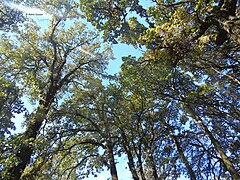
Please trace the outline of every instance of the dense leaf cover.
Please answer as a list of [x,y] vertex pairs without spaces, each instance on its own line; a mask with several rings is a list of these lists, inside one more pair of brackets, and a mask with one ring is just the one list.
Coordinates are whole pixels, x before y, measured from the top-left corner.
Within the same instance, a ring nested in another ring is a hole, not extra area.
[[[31,20],[23,22],[14,35],[3,31],[0,46],[1,75],[0,82],[0,121],[0,140],[4,147],[0,149],[0,170],[2,179],[83,179],[92,175],[96,177],[106,166],[113,180],[117,180],[119,174],[116,164],[120,156],[127,156],[128,169],[134,180],[163,179],[176,179],[186,177],[190,179],[240,179],[240,127],[239,95],[240,75],[239,67],[240,57],[240,17],[239,0],[189,0],[175,1],[151,0],[147,1],[131,0],[82,0],[78,2],[69,0],[59,1],[50,1],[46,0],[41,3],[32,1],[26,2],[49,12],[54,12],[48,28],[44,30]],[[113,56],[109,44],[124,43],[142,50],[142,55],[137,58],[126,52],[120,72],[113,77],[106,74],[106,65]],[[22,95],[28,97],[35,106],[35,110],[25,115],[25,123],[26,130],[22,133],[11,135],[9,129],[15,127],[11,121],[15,113],[21,113],[27,109],[21,101]],[[84,17],[93,27],[88,31],[89,25],[82,23]],[[103,83],[102,78],[108,79],[109,83]]]

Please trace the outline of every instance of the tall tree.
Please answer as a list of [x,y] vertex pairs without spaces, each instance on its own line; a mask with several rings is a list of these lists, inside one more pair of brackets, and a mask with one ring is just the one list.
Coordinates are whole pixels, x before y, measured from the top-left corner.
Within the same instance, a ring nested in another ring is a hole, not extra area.
[[[102,4],[100,9],[97,1],[90,3],[81,1],[86,4],[82,8],[89,20],[93,22],[93,17],[98,19],[98,23],[92,23],[98,28],[102,30],[110,36],[105,36],[105,39],[115,42],[117,40],[139,46],[145,46],[146,50],[145,56],[137,60],[131,60],[123,64],[131,71],[125,75],[126,79],[130,80],[129,87],[133,82],[136,89],[147,89],[149,86],[154,93],[160,95],[162,99],[169,98],[178,104],[172,103],[174,111],[177,111],[179,115],[183,114],[189,119],[189,123],[198,129],[196,132],[202,131],[205,135],[201,138],[197,137],[197,133],[193,133],[196,137],[192,137],[190,131],[187,136],[194,138],[199,142],[206,141],[198,147],[206,146],[214,148],[215,152],[205,151],[206,157],[215,158],[214,162],[221,163],[218,167],[212,166],[213,172],[216,168],[221,171],[217,173],[221,177],[226,169],[234,180],[239,178],[239,172],[236,159],[238,155],[236,150],[231,151],[231,156],[228,155],[227,144],[231,144],[232,147],[237,147],[236,136],[239,132],[237,125],[239,113],[239,106],[236,100],[238,94],[237,89],[239,85],[239,44],[239,9],[237,0],[225,1],[152,1],[153,5],[149,7],[145,7],[141,6],[142,1],[133,1],[129,2],[121,1],[116,2],[108,1]],[[210,170],[211,163],[209,160],[208,167],[204,163],[200,166],[206,169],[206,176],[214,176],[217,174],[211,175]],[[181,127],[186,123],[173,119],[174,130]],[[109,23],[115,19],[121,19],[115,22],[114,26],[116,30],[104,27]],[[137,13],[139,20],[131,18],[131,12]],[[168,77],[169,81],[165,82],[160,80],[166,77],[165,72],[169,73]],[[143,77],[144,71],[147,71],[145,81]],[[234,131],[235,136],[230,135],[230,131]],[[129,41],[129,37],[125,34],[131,35],[130,39],[135,41]],[[220,132],[227,131],[227,136]],[[216,154],[220,155],[220,159],[216,158]],[[139,63],[138,69],[133,68]],[[156,66],[160,68],[153,72]],[[176,144],[175,135],[172,137]],[[225,169],[221,172],[222,165]],[[229,101],[232,104],[230,109]],[[170,68],[166,72],[166,67]],[[155,76],[160,78],[155,80]],[[190,119],[194,120],[192,124]],[[192,148],[196,148],[195,144]],[[161,74],[159,77],[157,73]]]
[[31,99],[37,103],[37,107],[35,111],[28,116],[26,120],[26,130],[17,138],[22,139],[13,151],[18,160],[10,166],[3,165],[2,177],[13,179],[20,179],[27,165],[30,161],[33,151],[33,145],[39,133],[41,127],[46,119],[48,114],[57,104],[57,102],[65,98],[68,88],[72,86],[74,82],[80,83],[85,81],[87,76],[101,75],[110,56],[107,46],[104,50],[106,53],[101,53],[103,49],[97,39],[98,34],[88,31],[86,25],[73,19],[69,28],[65,26],[67,16],[78,17],[77,4],[71,1],[66,1],[62,4],[55,2],[48,4],[56,13],[53,17],[47,30],[43,31],[35,24],[25,24],[25,28],[16,37],[16,42],[10,41],[7,37],[3,37],[1,47],[1,60],[6,61],[7,67],[11,71],[11,75],[15,76],[17,81],[24,89],[28,94]]
[[[6,85],[0,86],[4,91],[3,98],[10,92],[8,101],[2,104],[16,103],[21,113],[23,109],[19,100],[22,94],[27,95],[36,104],[36,108],[30,115],[26,115],[26,131],[18,136],[3,138],[7,144],[1,154],[1,176],[11,179],[44,178],[48,177],[73,179],[87,177],[91,172],[96,176],[106,165],[110,170],[112,179],[118,179],[115,156],[125,154],[128,159],[128,166],[134,180],[143,179],[175,179],[186,176],[192,179],[215,179],[226,178],[239,179],[239,112],[239,29],[239,2],[235,0],[164,1],[160,0],[139,1],[135,0],[104,1],[100,0],[90,1],[82,0],[78,3],[66,0],[67,1],[44,1],[41,7],[48,12],[54,12],[48,30],[44,30],[32,23],[25,23],[19,34],[11,40],[6,34],[2,35],[1,46],[1,66],[7,68],[1,81]],[[98,78],[106,77],[104,70],[108,61],[112,56],[108,47],[103,47],[97,39],[98,34],[87,30],[85,25],[80,22],[82,15],[100,31],[104,40],[110,43],[127,43],[143,50],[143,54],[138,58],[130,56],[123,57],[123,64],[120,72],[113,83],[104,87]],[[5,130],[12,127],[10,120],[14,111],[9,111],[9,115],[1,128]],[[13,102],[11,97],[17,97]]]

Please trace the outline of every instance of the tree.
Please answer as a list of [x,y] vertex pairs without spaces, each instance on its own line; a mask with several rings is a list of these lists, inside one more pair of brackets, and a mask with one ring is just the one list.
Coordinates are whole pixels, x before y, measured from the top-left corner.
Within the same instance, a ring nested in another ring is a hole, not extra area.
[[19,179],[22,175],[27,165],[30,161],[34,151],[34,143],[44,122],[47,121],[47,117],[54,107],[57,107],[58,101],[62,101],[68,93],[68,89],[76,83],[80,84],[85,81],[88,76],[103,75],[103,71],[108,60],[112,56],[107,46],[104,50],[106,52],[101,54],[102,48],[97,40],[97,34],[93,32],[88,31],[84,23],[73,21],[71,27],[65,28],[66,17],[60,16],[62,11],[64,15],[69,15],[78,17],[78,13],[76,9],[77,4],[70,1],[67,1],[62,4],[55,3],[49,4],[57,14],[51,21],[48,30],[41,32],[39,27],[35,24],[30,23],[25,25],[25,27],[20,34],[16,36],[16,42],[11,41],[6,37],[2,37],[1,52],[1,60],[6,62],[6,66],[10,71],[12,76],[16,76],[16,81],[23,86],[24,91],[28,94],[31,100],[37,103],[37,109],[29,115],[26,120],[26,131],[17,137],[21,140],[13,150],[17,161],[11,165],[3,164],[2,177],[9,177],[11,179]]
[[[8,148],[12,148],[12,145],[7,143],[13,136],[11,132],[11,131],[15,130],[15,126],[11,119],[15,117],[15,114],[19,114],[25,111],[26,110],[24,106],[23,107],[23,103],[20,99],[21,96],[18,89],[15,84],[8,79],[3,76],[1,76],[0,81],[0,87],[1,91],[0,100],[0,140],[1,145],[0,150],[0,159],[1,165],[5,160],[7,154],[6,152]],[[2,164],[0,167],[1,171],[3,169]]]
[[[97,24],[93,23],[98,28],[102,30],[113,38],[106,37],[106,41],[118,38],[124,42],[146,47],[145,56],[135,61],[130,61],[125,63],[130,72],[123,76],[130,80],[129,87],[133,82],[135,88],[145,89],[150,87],[150,90],[159,95],[164,99],[167,97],[178,103],[172,107],[179,115],[182,114],[189,119],[189,124],[196,128],[196,132],[203,132],[205,135],[199,138],[195,132],[193,137],[190,132],[186,133],[188,137],[195,138],[198,143],[191,147],[200,150],[201,148],[205,149],[206,158],[215,159],[206,166],[204,162],[199,166],[206,169],[205,176],[220,176],[227,170],[231,175],[233,179],[239,179],[239,173],[237,167],[237,162],[234,160],[237,156],[237,151],[232,151],[231,157],[227,155],[227,148],[226,144],[230,144],[234,148],[238,143],[231,140],[236,138],[236,136],[232,137],[230,131],[234,131],[234,135],[240,131],[236,129],[236,124],[238,117],[238,105],[234,99],[238,93],[236,90],[239,85],[239,71],[235,71],[239,66],[238,58],[239,48],[238,22],[239,18],[238,6],[236,0],[228,1],[175,1],[171,2],[159,1],[153,1],[155,4],[149,8],[141,6],[139,1],[133,1],[126,3],[125,1],[117,2],[107,1],[100,9],[97,5],[100,1],[95,1],[91,3],[84,2],[83,10],[90,21],[92,17],[98,18],[101,23]],[[105,27],[105,25],[117,17],[113,16],[118,12],[123,21],[115,21],[115,27],[118,27],[114,34],[111,29]],[[139,15],[141,21],[135,20],[134,27],[131,20],[126,12],[127,8]],[[174,133],[178,129],[186,129],[182,126],[186,123],[180,121],[180,124],[176,124],[177,119],[173,119],[174,129]],[[169,82],[162,82],[154,77],[165,78],[166,67],[169,74]],[[138,32],[138,36],[133,36],[135,41],[129,41],[125,34],[133,34]],[[134,28],[139,26],[145,19],[145,28]],[[221,133],[225,130],[229,133],[230,139]],[[147,71],[146,80],[143,79],[143,71]],[[155,72],[151,72],[157,65],[160,69]],[[174,134],[172,136],[175,143],[178,144]],[[215,153],[209,152],[208,149],[214,149]],[[165,89],[161,88],[157,83],[161,84]],[[179,147],[177,152],[182,154]],[[136,64],[141,64],[135,69]],[[199,141],[204,143],[199,146]],[[216,158],[218,153],[221,158]],[[211,167],[212,162],[217,162]],[[220,170],[217,174],[213,171]],[[230,109],[230,101],[233,108]],[[190,122],[192,118],[195,123]],[[130,5],[134,4],[135,9]],[[162,76],[157,76],[158,72]],[[231,95],[227,92],[233,92]],[[214,173],[212,175],[210,168]],[[137,79],[138,75],[141,79]],[[219,162],[220,166],[216,166]],[[224,167],[223,172],[220,171]]]
[[[139,0],[103,1],[98,0],[92,1],[81,0],[79,4],[71,1],[57,2],[43,2],[42,7],[47,11],[55,11],[48,30],[43,31],[33,23],[26,23],[23,30],[12,40],[5,35],[2,36],[0,51],[2,66],[8,68],[3,77],[3,83],[13,85],[17,96],[26,95],[36,104],[36,110],[26,116],[26,131],[14,137],[4,138],[7,145],[1,154],[3,165],[1,166],[2,176],[11,179],[32,179],[49,177],[72,179],[87,177],[91,172],[95,175],[107,165],[113,179],[118,179],[116,164],[116,156],[127,155],[128,165],[134,180],[143,179],[175,179],[186,176],[192,179],[217,179],[226,178],[239,179],[239,119],[240,114],[239,109],[239,2],[235,0],[162,1],[153,0],[146,4]],[[108,77],[104,72],[107,62],[112,56],[108,47],[102,47],[97,39],[98,33],[88,32],[85,25],[79,21],[83,14],[97,28],[105,41],[109,43],[126,43],[142,49],[143,53],[139,58],[128,56],[124,57],[121,70],[112,83],[104,87],[100,79]],[[5,121],[4,129],[11,127],[10,120],[12,113]],[[11,86],[1,86],[6,89]],[[69,22],[68,17],[74,18]]]
[[[68,99],[62,106],[62,118],[65,119],[66,118],[70,120],[71,126],[67,130],[65,129],[69,127],[61,128],[65,131],[71,132],[74,128],[74,134],[72,134],[73,138],[76,136],[76,133],[82,136],[81,141],[81,143],[75,142],[76,147],[82,146],[82,144],[86,145],[84,155],[93,153],[91,149],[95,149],[94,153],[98,155],[93,159],[86,159],[88,166],[92,167],[91,170],[93,173],[95,167],[98,173],[105,166],[107,166],[111,173],[112,179],[117,180],[118,178],[116,166],[115,158],[117,147],[117,142],[118,137],[116,133],[116,129],[113,127],[112,120],[109,114],[108,109],[108,97],[106,91],[104,87],[99,79],[89,78],[84,87],[84,89],[80,89],[76,87],[73,88],[71,92],[76,95],[72,98]],[[79,167],[83,165],[79,165]],[[89,173],[88,171],[87,177]]]
[[[13,82],[11,77],[9,77],[9,73],[7,69],[6,70],[4,66],[5,64],[6,63],[1,61],[1,65],[2,67],[0,72],[1,76],[0,81],[0,92],[1,90],[0,97],[0,140],[1,144],[0,151],[0,162],[4,162],[7,155],[7,153],[6,152],[8,148],[12,148],[12,145],[7,143],[11,139],[14,137],[13,132],[15,129],[15,125],[12,121],[12,118],[15,118],[15,114],[19,114],[24,112],[27,113],[23,103],[21,99],[22,95],[20,92],[20,90],[14,82]],[[3,166],[1,164],[0,169],[2,170]]]
[[[154,99],[150,100],[153,113],[153,117],[147,115],[148,119],[147,124],[151,125],[151,119],[155,120],[154,122],[163,124],[161,130],[166,128],[168,132],[166,137],[168,137],[165,141],[169,142],[173,141],[176,147],[177,153],[184,163],[192,177],[192,179],[203,176],[201,174],[197,175],[192,175],[194,174],[190,164],[185,157],[183,149],[187,146],[189,150],[196,146],[205,148],[208,147],[212,152],[213,145],[217,152],[212,153],[208,151],[203,153],[210,159],[217,159],[212,161],[217,162],[211,168],[211,161],[206,166],[206,170],[205,167],[206,159],[199,159],[199,162],[204,163],[197,166],[203,168],[207,177],[212,177],[211,172],[216,170],[216,164],[220,163],[221,168],[223,166],[227,167],[226,161],[224,161],[224,154],[220,159],[214,154],[224,152],[216,146],[227,148],[224,144],[225,140],[232,144],[233,148],[236,144],[229,140],[221,138],[221,140],[214,138],[215,134],[219,137],[221,137],[220,132],[215,126],[218,124],[224,123],[220,120],[224,113],[225,112],[216,112],[215,114],[218,119],[212,121],[213,116],[209,117],[207,114],[201,115],[204,119],[196,119],[197,117],[188,116],[191,111],[185,106],[190,103],[191,107],[195,107],[199,108],[197,112],[194,111],[195,115],[199,112],[207,112],[211,114],[214,110],[208,111],[216,106],[209,101],[210,97],[206,99],[207,93],[212,93],[210,98],[214,101],[218,100],[214,98],[216,91],[208,89],[206,86],[195,84],[195,80],[191,78],[191,76],[175,70],[171,72],[173,74],[168,74],[169,72],[165,65],[165,75],[164,72],[164,67],[161,65],[157,65],[145,64],[148,63],[147,59],[140,59],[135,63],[130,57],[130,60],[124,62],[122,67],[123,75],[123,82],[127,83],[126,86],[131,91],[127,94],[137,95],[135,94],[149,94],[146,96]],[[190,144],[186,144],[189,140],[185,142],[183,138],[189,138],[198,143]],[[227,126],[232,130],[236,129],[236,124]],[[213,123],[215,125],[210,125],[206,126],[203,122]],[[233,152],[232,156],[237,157],[237,151]],[[157,132],[163,136],[164,130]],[[170,157],[174,156],[174,151],[169,155]],[[203,94],[203,87],[205,88],[205,93]],[[191,153],[186,157],[192,157]],[[195,149],[194,155],[198,154]],[[213,131],[208,131],[210,127]],[[203,142],[207,144],[203,144],[197,144]],[[158,153],[159,155],[162,151],[161,149]],[[221,171],[216,173],[221,175]],[[203,133],[203,136],[197,137]],[[233,160],[232,163],[238,163]],[[192,96],[187,100],[189,95]],[[147,100],[145,97],[144,104]],[[196,98],[196,102],[194,102],[194,98]],[[178,141],[180,137],[182,141]],[[204,105],[201,105],[201,100]],[[195,92],[193,96],[191,94]],[[228,121],[233,122],[234,120]]]

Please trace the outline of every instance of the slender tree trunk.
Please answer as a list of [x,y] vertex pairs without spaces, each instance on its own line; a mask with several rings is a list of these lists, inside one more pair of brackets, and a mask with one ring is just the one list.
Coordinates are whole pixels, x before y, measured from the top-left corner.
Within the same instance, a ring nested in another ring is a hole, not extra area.
[[190,179],[192,180],[196,180],[196,177],[194,172],[192,168],[189,163],[189,162],[184,154],[184,153],[181,147],[179,141],[178,143],[177,137],[173,134],[173,130],[169,124],[165,122],[164,123],[167,127],[170,133],[171,137],[172,137],[175,144],[180,157],[182,160],[190,176]]
[[230,173],[232,177],[234,180],[238,180],[240,179],[240,175],[236,169],[234,167],[232,163],[229,159],[227,155],[225,154],[224,150],[221,145],[220,143],[209,130],[206,125],[202,122],[202,120],[192,108],[187,104],[186,103],[185,107],[187,111],[197,123],[204,131],[208,137],[209,137],[215,148],[219,154],[221,158],[223,163],[226,168]]
[[141,124],[141,118],[142,117],[138,116],[137,121],[137,132],[140,138],[137,143],[138,144],[136,148],[135,144],[134,140],[135,141],[132,137],[132,142],[134,149],[135,152],[138,160],[138,168],[140,172],[141,180],[146,180],[146,179],[143,167],[142,157],[142,153],[143,137],[143,133],[144,131]]
[[122,130],[121,136],[122,134],[122,144],[124,148],[128,158],[128,165],[132,175],[133,179],[134,180],[139,180],[139,178],[137,174],[136,168],[135,167],[134,162],[133,158],[134,159],[129,147],[127,144],[128,143],[127,138],[124,132]]
[[176,147],[178,151],[179,155],[183,162],[186,167],[187,170],[190,176],[190,179],[192,180],[196,180],[196,177],[194,172],[192,168],[189,163],[189,162],[184,154],[182,149],[178,141],[177,140],[176,136],[173,136],[173,139],[176,145]]
[[154,179],[154,180],[158,180],[159,179],[158,176],[156,167],[155,162],[153,157],[152,152],[149,154],[149,158],[151,162],[152,174],[152,175]]
[[113,148],[112,143],[108,141],[107,144],[107,150],[109,161],[110,167],[110,171],[112,179],[113,180],[118,180],[117,170],[115,161],[113,152]]
[[138,160],[138,164],[141,177],[141,180],[146,180],[143,169],[142,156],[141,152],[140,154],[137,154]]

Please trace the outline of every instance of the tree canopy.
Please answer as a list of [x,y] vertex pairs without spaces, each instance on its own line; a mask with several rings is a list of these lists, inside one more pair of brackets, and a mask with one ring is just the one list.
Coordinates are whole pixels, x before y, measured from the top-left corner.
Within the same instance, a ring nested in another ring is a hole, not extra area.
[[[0,150],[0,164],[1,179],[83,179],[92,175],[96,177],[106,168],[110,171],[111,179],[118,180],[119,173],[116,165],[120,156],[126,156],[128,167],[126,171],[130,171],[134,180],[163,179],[176,179],[184,177],[191,179],[240,179],[240,131],[239,127],[240,119],[239,89],[240,81],[239,60],[240,36],[240,2],[236,0],[190,0],[174,1],[151,0],[147,1],[135,0],[82,0],[78,2],[70,0],[58,1],[43,0],[42,4],[30,0],[24,5],[33,5],[51,14],[48,28],[44,29],[25,16],[18,30],[13,34],[6,31],[1,34],[0,49],[1,72],[0,85],[0,140],[3,145]],[[143,52],[138,59],[127,52],[123,58],[120,72],[113,77],[107,73],[107,63],[114,57],[110,47],[116,43],[132,45]],[[12,134],[14,127],[13,120],[15,113],[25,113],[24,120],[25,132]],[[3,22],[10,22],[10,14],[5,10],[11,7],[4,6],[0,18],[7,18]],[[30,99],[35,108],[31,113],[25,105],[23,96]]]

